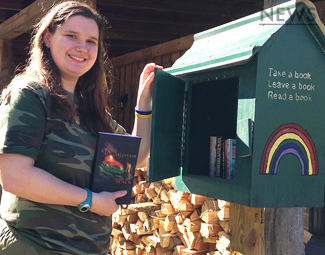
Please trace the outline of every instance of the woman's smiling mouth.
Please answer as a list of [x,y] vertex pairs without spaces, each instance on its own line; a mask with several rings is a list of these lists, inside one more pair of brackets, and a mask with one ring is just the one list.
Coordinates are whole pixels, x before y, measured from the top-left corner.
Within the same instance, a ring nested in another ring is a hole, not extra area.
[[69,55],[70,57],[71,58],[81,62],[83,62],[87,59],[78,57],[71,55]]

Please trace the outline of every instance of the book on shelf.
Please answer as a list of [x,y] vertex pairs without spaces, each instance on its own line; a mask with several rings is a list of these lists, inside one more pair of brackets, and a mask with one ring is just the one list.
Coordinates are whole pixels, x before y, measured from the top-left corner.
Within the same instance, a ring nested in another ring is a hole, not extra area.
[[230,180],[234,180],[235,178],[235,171],[236,155],[236,139],[229,139],[230,141],[230,149],[229,147],[230,153],[230,165],[229,178]]
[[227,139],[226,142],[226,172],[225,179],[230,179],[230,171],[231,155],[231,143],[230,139]]
[[236,139],[229,138],[227,139],[222,139],[222,136],[210,136],[210,155],[209,177],[217,177],[231,180],[235,180],[235,175],[236,153]]
[[217,142],[217,137],[215,136],[210,136],[210,150],[209,167],[209,176],[211,177],[215,177],[216,175],[216,164],[217,154],[216,150]]
[[136,136],[98,132],[96,147],[92,175],[92,181],[91,190],[94,192],[99,192],[103,191],[114,192],[120,190],[127,190],[127,194],[124,196],[116,199],[116,204],[130,204],[131,198],[134,175],[136,167],[139,149],[141,138]]
[[226,140],[226,169],[226,174],[225,179],[234,180],[235,178],[235,170],[236,152],[236,139],[234,139],[230,138]]
[[222,177],[222,138],[221,136],[217,136],[216,139],[216,177]]
[[225,178],[226,178],[226,172],[227,168],[226,163],[227,159],[226,161],[226,140],[222,140],[222,176],[220,177]]

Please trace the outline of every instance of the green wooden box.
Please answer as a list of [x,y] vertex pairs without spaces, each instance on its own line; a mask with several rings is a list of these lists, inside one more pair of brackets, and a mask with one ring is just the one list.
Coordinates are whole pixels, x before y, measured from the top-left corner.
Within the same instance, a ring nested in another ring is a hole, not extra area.
[[[149,174],[150,181],[156,181],[175,176],[175,189],[225,200],[253,207],[309,207],[324,206],[325,156],[325,75],[325,44],[324,27],[319,20],[315,9],[308,3],[302,3],[296,6],[294,0],[286,3],[195,35],[193,45],[170,69],[162,70],[156,69],[153,94],[153,104]],[[235,179],[231,180],[209,176],[209,136],[221,136],[225,138],[236,138],[237,146],[235,173]]]

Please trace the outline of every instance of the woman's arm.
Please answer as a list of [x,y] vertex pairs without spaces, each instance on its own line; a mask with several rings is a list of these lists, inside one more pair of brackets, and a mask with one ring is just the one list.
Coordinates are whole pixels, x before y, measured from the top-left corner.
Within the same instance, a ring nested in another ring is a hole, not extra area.
[[[142,73],[140,77],[136,108],[139,110],[144,111],[152,111],[152,94],[154,75],[154,68],[157,67],[161,69],[163,68],[153,63],[150,63],[145,66]],[[136,116],[135,119],[132,135],[136,135],[141,137],[141,141],[138,158],[137,167],[143,167],[147,166],[147,162],[150,150],[150,138],[151,122],[151,118],[140,118]]]
[[[0,154],[0,180],[3,190],[32,201],[47,204],[54,204],[78,207],[77,206],[87,198],[87,191],[84,189],[65,182],[43,170],[34,166],[34,159],[18,154]],[[91,211],[100,215],[109,216],[118,209],[118,205],[116,205],[115,200],[118,197],[124,196],[126,194],[125,190],[112,193],[107,192],[93,193],[92,206]]]

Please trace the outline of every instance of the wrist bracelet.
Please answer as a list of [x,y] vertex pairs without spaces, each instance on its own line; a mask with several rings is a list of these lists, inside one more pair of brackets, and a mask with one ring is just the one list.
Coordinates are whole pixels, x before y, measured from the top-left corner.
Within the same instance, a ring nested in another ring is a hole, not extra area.
[[137,110],[136,106],[135,108],[135,112],[141,115],[151,115],[152,111],[151,110],[149,111],[143,111]]
[[135,112],[135,115],[139,118],[148,119],[146,118],[151,118],[152,114],[151,113],[149,114],[144,115],[139,113]]

